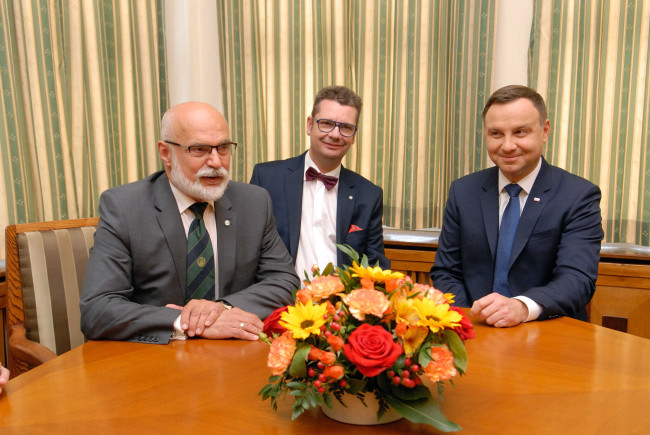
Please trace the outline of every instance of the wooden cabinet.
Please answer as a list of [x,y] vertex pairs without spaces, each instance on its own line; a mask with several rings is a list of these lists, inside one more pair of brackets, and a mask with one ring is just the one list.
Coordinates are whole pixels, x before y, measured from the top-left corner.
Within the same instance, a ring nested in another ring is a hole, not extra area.
[[[603,244],[595,295],[587,308],[592,323],[650,339],[650,248],[626,244]],[[392,261],[391,269],[409,275],[415,282],[431,284],[429,272],[434,262],[439,230],[416,230],[412,231],[384,229],[384,240],[386,256]]]

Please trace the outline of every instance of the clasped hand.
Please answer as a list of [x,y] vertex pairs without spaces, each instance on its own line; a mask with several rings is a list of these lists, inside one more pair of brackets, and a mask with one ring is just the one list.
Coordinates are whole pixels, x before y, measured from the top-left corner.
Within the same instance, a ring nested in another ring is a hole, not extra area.
[[528,317],[528,309],[524,302],[514,298],[509,298],[497,293],[491,293],[474,302],[471,308],[470,315],[478,318],[479,320],[495,327],[510,327],[515,326],[525,321]]
[[238,308],[233,308],[229,310],[221,303],[212,301],[195,299],[190,301],[183,307],[169,303],[166,307],[175,308],[181,310],[180,326],[189,337],[198,336],[210,339],[236,338],[250,340],[256,340],[263,327],[263,323],[255,314],[244,311]]

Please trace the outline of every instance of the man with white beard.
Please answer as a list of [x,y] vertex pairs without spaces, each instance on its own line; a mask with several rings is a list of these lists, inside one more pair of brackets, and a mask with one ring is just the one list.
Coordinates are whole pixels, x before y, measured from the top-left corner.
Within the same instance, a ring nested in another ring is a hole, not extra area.
[[107,190],[100,198],[100,219],[88,264],[80,302],[82,330],[88,339],[106,339],[165,344],[172,340],[195,336],[214,339],[231,338],[255,340],[263,327],[262,320],[275,309],[293,302],[291,290],[299,287],[300,283],[294,271],[291,259],[276,230],[269,194],[256,186],[229,181],[231,156],[238,145],[231,141],[227,123],[220,112],[205,103],[189,102],[174,106],[164,114],[161,125],[161,139],[156,146],[165,168],[143,180]]

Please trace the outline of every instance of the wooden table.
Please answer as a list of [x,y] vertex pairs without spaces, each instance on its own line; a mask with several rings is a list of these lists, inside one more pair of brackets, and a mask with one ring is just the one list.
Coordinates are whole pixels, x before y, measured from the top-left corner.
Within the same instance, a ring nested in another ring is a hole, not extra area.
[[[164,346],[119,342],[90,342],[10,381],[0,399],[0,433],[165,433],[282,434],[427,433],[438,433],[435,429],[403,420],[376,428],[341,424],[328,419],[316,409],[291,422],[290,401],[282,403],[277,413],[256,395],[269,376],[265,364],[268,346],[259,342],[189,340]],[[650,340],[570,319],[564,318],[521,325],[509,330],[476,325],[476,339],[468,341],[469,365],[467,375],[455,381],[456,387],[447,386],[443,409],[448,418],[464,427],[464,433],[617,434],[646,433],[650,425]]]

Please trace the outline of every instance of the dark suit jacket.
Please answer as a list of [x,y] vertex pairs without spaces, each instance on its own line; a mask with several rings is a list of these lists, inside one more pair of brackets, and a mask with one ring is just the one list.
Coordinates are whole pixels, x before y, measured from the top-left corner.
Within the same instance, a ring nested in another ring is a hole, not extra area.
[[[585,307],[594,294],[597,276],[600,246],[603,235],[599,203],[601,196],[600,189],[590,182],[551,165],[543,159],[541,168],[523,209],[515,237],[508,279],[513,296],[524,295],[543,306],[539,320],[562,316],[568,316],[587,321]],[[474,301],[492,292],[495,257],[499,230],[498,167],[493,167],[458,179],[451,184],[443,221],[439,244],[431,274],[434,286],[443,291],[453,293],[459,306],[470,307]]]
[[[88,264],[80,302],[82,330],[87,338],[167,343],[173,331],[173,322],[180,312],[171,308],[164,308],[166,304],[185,305],[186,257],[186,236],[179,211],[167,177],[161,170],[142,180],[105,191],[100,198],[100,218]],[[257,187],[231,181],[223,197],[215,203],[219,283],[220,296],[235,306],[264,318],[276,308],[292,303],[292,290],[300,286],[289,256],[276,231],[270,199],[266,191]]]
[[[367,254],[370,266],[378,263],[383,268],[390,268],[390,262],[384,254],[382,221],[383,207],[383,190],[355,172],[342,168],[339,179],[337,202],[336,244],[350,244],[360,255]],[[300,235],[305,154],[285,160],[256,164],[250,183],[263,187],[270,193],[278,231],[294,262],[296,259]],[[338,265],[352,265],[351,260],[339,250],[337,256]],[[351,225],[359,226],[362,231],[349,232]]]

